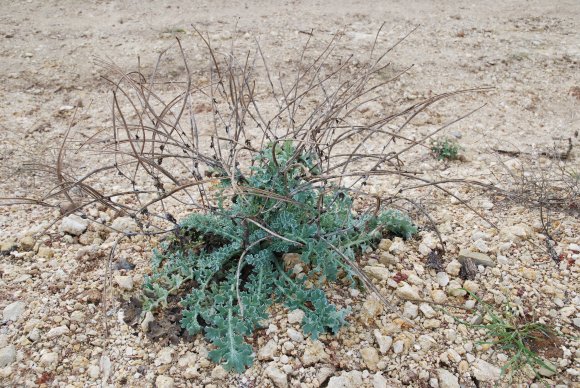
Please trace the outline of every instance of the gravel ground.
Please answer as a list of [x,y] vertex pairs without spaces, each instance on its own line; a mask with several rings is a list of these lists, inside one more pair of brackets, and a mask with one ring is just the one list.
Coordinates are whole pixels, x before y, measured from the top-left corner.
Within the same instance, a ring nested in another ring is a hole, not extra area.
[[[50,237],[31,238],[58,217],[58,210],[28,206],[0,207],[0,319],[0,386],[315,387],[433,387],[542,386],[527,371],[517,374],[511,382],[499,375],[510,356],[495,347],[478,343],[486,335],[452,318],[473,318],[473,301],[459,288],[466,287],[501,312],[508,300],[515,310],[549,325],[564,336],[536,346],[558,372],[542,371],[547,385],[572,387],[580,385],[579,349],[580,305],[580,221],[563,209],[553,209],[551,233],[560,262],[555,263],[544,249],[546,244],[539,213],[520,201],[504,201],[490,193],[458,186],[452,192],[467,199],[494,227],[449,196],[429,188],[417,189],[415,198],[428,208],[446,243],[447,252],[438,271],[429,268],[426,258],[437,245],[437,235],[425,229],[411,240],[383,240],[378,249],[363,256],[360,264],[413,327],[386,310],[372,295],[339,288],[328,290],[340,304],[351,307],[350,324],[336,336],[324,335],[316,342],[301,335],[299,312],[274,306],[268,325],[252,341],[257,356],[254,366],[241,375],[228,373],[208,360],[208,343],[201,337],[179,342],[153,341],[138,327],[126,325],[127,308],[119,302],[135,293],[147,273],[154,239],[138,237],[120,242],[112,264],[107,259],[118,235],[102,227],[69,218],[52,226]],[[51,187],[41,175],[22,172],[28,160],[53,162],[68,126],[80,137],[111,127],[110,86],[100,77],[108,73],[92,59],[108,58],[124,69],[154,65],[158,54],[180,36],[192,68],[201,69],[208,64],[192,26],[209,33],[214,44],[228,46],[233,38],[240,49],[254,48],[257,37],[272,69],[290,73],[311,30],[313,49],[322,49],[334,32],[344,31],[338,55],[361,55],[370,49],[379,27],[385,22],[379,44],[386,49],[419,24],[419,28],[390,54],[394,70],[414,66],[384,92],[384,98],[359,114],[373,117],[394,106],[407,106],[433,94],[478,87],[493,87],[486,92],[458,95],[419,118],[412,128],[414,136],[478,107],[485,106],[446,131],[461,144],[462,161],[439,162],[425,152],[416,154],[416,167],[433,179],[465,178],[515,187],[505,180],[506,171],[516,176],[523,165],[527,178],[565,170],[579,173],[578,148],[580,93],[580,4],[576,1],[490,1],[486,2],[412,1],[372,2],[368,1],[210,2],[129,2],[101,1],[82,6],[70,2],[36,1],[5,3],[0,20],[0,161],[0,197],[24,196]],[[472,280],[460,276],[461,261],[467,251],[481,254]],[[130,222],[95,206],[90,216],[131,229]],[[566,164],[540,156],[543,151],[567,149],[569,138],[573,147]],[[70,156],[73,163],[97,163],[98,155]],[[134,269],[115,269],[114,262],[124,259],[136,265]],[[392,189],[387,182],[374,191],[387,194]],[[185,215],[190,209],[175,205],[175,215]],[[521,150],[519,156],[492,151],[497,150]],[[439,309],[433,302],[465,307]],[[102,185],[117,184],[113,176]],[[184,72],[170,63],[169,71]],[[105,282],[111,267],[111,284]]]

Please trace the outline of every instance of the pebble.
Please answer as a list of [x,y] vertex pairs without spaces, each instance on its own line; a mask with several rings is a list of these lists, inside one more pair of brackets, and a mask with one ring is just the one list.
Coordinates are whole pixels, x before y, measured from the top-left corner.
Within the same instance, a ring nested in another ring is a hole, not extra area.
[[129,217],[118,217],[112,222],[111,227],[116,230],[125,233],[134,233],[139,232],[139,227],[133,218]]
[[450,283],[447,289],[448,294],[455,297],[464,296],[468,293],[464,290],[459,280],[455,279],[450,282]]
[[162,375],[158,375],[155,381],[155,384],[156,388],[173,388],[174,386],[174,379],[170,377]]
[[36,243],[35,239],[32,236],[28,235],[22,238],[21,238],[19,242],[21,250],[26,252],[35,250],[34,249],[35,243]]
[[401,299],[410,300],[408,299],[415,300],[420,299],[420,296],[417,289],[405,282],[400,283],[402,284],[396,291],[397,296],[401,298]]
[[398,263],[399,261],[395,256],[387,252],[383,251],[381,251],[379,255],[379,257],[378,262],[384,265],[394,265]]
[[393,345],[393,350],[395,354],[399,354],[403,352],[404,350],[404,341],[400,340],[396,341],[395,341]]
[[290,328],[287,330],[287,334],[290,339],[295,342],[302,342],[304,339],[304,337],[302,333],[292,328]]
[[287,377],[286,373],[281,370],[274,365],[270,365],[266,368],[265,372],[267,377],[271,380],[275,387],[282,388],[288,387],[288,384]]
[[220,365],[218,365],[212,370],[211,375],[212,379],[217,380],[223,380],[227,378],[228,374],[228,372]]
[[47,338],[51,339],[62,336],[62,335],[66,334],[70,331],[68,327],[63,325],[63,326],[56,327],[49,330],[49,331],[46,335]]
[[438,272],[436,275],[436,279],[438,284],[442,287],[446,287],[449,282],[449,277],[447,273],[445,272]]
[[418,306],[409,301],[407,301],[404,306],[403,314],[406,318],[413,319],[417,317],[418,315]]
[[5,307],[3,311],[3,319],[6,321],[15,321],[24,313],[26,305],[24,302],[18,301],[10,304]]
[[87,219],[84,219],[79,216],[72,214],[62,219],[61,223],[59,227],[59,231],[63,233],[67,233],[71,235],[78,236],[85,232],[88,226],[89,222]]
[[373,374],[372,384],[373,388],[388,388],[388,382],[386,378],[379,372],[377,372],[374,376]]
[[100,370],[99,366],[95,365],[90,365],[87,370],[89,377],[93,379],[97,379],[98,378],[100,374]]
[[439,303],[444,303],[447,301],[447,297],[445,293],[441,290],[434,290],[431,292],[431,296],[434,302]]
[[439,388],[460,388],[459,384],[458,379],[455,375],[448,371],[444,369],[437,369],[437,374],[438,378]]
[[262,361],[271,360],[274,358],[277,348],[277,344],[275,340],[271,339],[258,351],[258,359]]
[[14,345],[9,345],[0,349],[0,367],[5,367],[13,363],[16,359],[16,349]]
[[380,242],[378,247],[380,250],[388,252],[389,251],[392,244],[393,243],[392,240],[388,239],[382,239]]
[[479,291],[479,284],[471,280],[466,280],[463,285],[463,289],[464,287],[466,290],[471,292],[475,294],[476,293]]
[[461,268],[461,263],[458,261],[454,259],[446,266],[446,272],[450,275],[454,276],[458,276],[460,272]]
[[517,241],[524,240],[530,237],[532,233],[531,228],[526,225],[522,224],[518,224],[500,229],[499,236],[501,241]]
[[435,316],[436,315],[436,311],[427,303],[422,303],[421,305],[420,303],[419,309],[423,314],[426,318],[431,318]]
[[308,344],[305,349],[303,355],[301,359],[304,366],[309,366],[315,364],[319,362],[327,359],[328,357],[324,349],[324,345],[320,341],[316,340]]
[[467,259],[471,259],[476,266],[480,265],[485,267],[489,266],[490,267],[495,267],[496,265],[495,261],[489,256],[483,253],[478,252],[474,252],[467,250],[461,250],[458,257],[458,261],[461,263]]
[[423,321],[423,327],[426,329],[432,329],[439,328],[441,325],[441,321],[437,319],[427,319]]
[[300,309],[295,309],[288,314],[288,322],[291,324],[303,322],[302,321],[305,315],[304,311],[303,311]]
[[324,365],[319,369],[317,374],[316,376],[316,380],[320,386],[323,382],[324,382],[331,376],[335,373],[336,369],[333,365]]
[[418,342],[422,350],[427,351],[433,347],[436,343],[435,339],[429,335],[421,335],[418,340]]
[[13,251],[17,249],[17,244],[16,242],[11,240],[6,240],[8,241],[2,241],[0,244],[0,254],[5,255],[6,255]]
[[392,345],[393,339],[392,337],[383,335],[377,328],[373,332],[376,341],[378,346],[379,346],[379,350],[382,354],[386,354]]
[[389,279],[389,270],[383,267],[373,266],[364,266],[364,271],[371,277],[376,279],[380,281]]
[[363,360],[368,369],[373,370],[377,370],[377,364],[379,361],[379,355],[377,350],[373,347],[368,347],[361,349],[360,353]]
[[134,284],[132,276],[119,275],[115,275],[114,279],[117,284],[121,289],[129,291],[133,289]]
[[362,373],[359,371],[352,371],[348,372],[343,372],[341,376],[335,376],[331,377],[328,383],[328,387],[337,388],[359,388],[363,385]]
[[499,380],[501,376],[501,369],[481,359],[476,359],[472,365],[473,374],[475,378],[479,381],[486,382],[490,382]]
[[54,352],[50,352],[42,355],[40,359],[40,363],[46,367],[51,368],[53,368],[57,366],[59,359],[58,353]]
[[157,356],[154,362],[156,366],[164,365],[166,364],[170,364],[172,361],[174,351],[172,347],[166,347],[162,349],[157,353]]

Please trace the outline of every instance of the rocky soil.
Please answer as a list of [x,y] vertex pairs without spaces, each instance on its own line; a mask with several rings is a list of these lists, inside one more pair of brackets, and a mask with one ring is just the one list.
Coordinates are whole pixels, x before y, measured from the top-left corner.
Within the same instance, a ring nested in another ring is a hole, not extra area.
[[[551,230],[557,262],[546,251],[546,238],[539,213],[520,198],[510,200],[464,186],[454,186],[450,192],[467,199],[485,220],[448,195],[428,187],[416,191],[416,200],[426,205],[439,229],[447,247],[438,270],[428,260],[440,241],[427,227],[411,240],[387,239],[359,260],[361,265],[411,325],[385,309],[372,295],[340,288],[329,290],[336,302],[352,309],[348,325],[337,336],[325,335],[314,342],[300,332],[300,312],[275,307],[266,326],[252,339],[256,355],[255,365],[240,376],[208,361],[209,345],[201,336],[188,340],[153,339],[141,329],[142,324],[129,325],[130,305],[121,302],[137,292],[148,270],[154,239],[142,237],[122,240],[111,260],[108,256],[119,235],[73,215],[54,224],[48,236],[37,236],[59,216],[58,209],[26,206],[0,206],[0,386],[313,387],[433,387],[542,386],[526,369],[509,380],[500,373],[512,354],[479,342],[487,339],[484,332],[459,321],[477,318],[476,302],[460,288],[468,289],[502,313],[508,302],[512,313],[545,323],[563,336],[532,345],[557,371],[540,370],[546,384],[559,387],[580,385],[580,294],[580,222],[570,211],[579,198],[568,198],[567,206],[551,209]],[[412,136],[423,136],[428,130],[485,104],[481,109],[444,132],[461,144],[462,161],[439,162],[426,150],[416,155],[415,167],[434,179],[464,177],[513,189],[535,177],[565,172],[570,185],[579,174],[580,48],[580,4],[576,1],[515,1],[459,2],[448,1],[336,2],[290,1],[286,2],[188,1],[123,2],[101,1],[80,5],[50,0],[6,3],[0,16],[0,197],[25,196],[45,190],[54,183],[26,170],[28,160],[53,163],[67,128],[72,124],[77,139],[111,127],[110,86],[100,77],[109,75],[93,58],[108,58],[126,70],[154,65],[158,54],[180,36],[192,68],[201,69],[208,64],[192,26],[208,33],[217,45],[230,45],[233,38],[241,50],[253,48],[257,37],[272,69],[290,74],[311,31],[314,48],[322,49],[333,33],[343,31],[339,55],[361,55],[370,49],[380,25],[386,22],[378,44],[388,48],[415,27],[421,26],[390,53],[395,70],[415,65],[384,91],[384,99],[360,112],[361,116],[377,117],[394,106],[408,106],[434,94],[478,87],[493,87],[484,93],[462,94],[429,111],[414,124]],[[125,231],[136,228],[132,221],[95,206],[89,216]],[[544,156],[569,146],[573,147],[565,163]],[[466,256],[476,264],[470,277],[461,270]],[[71,160],[88,165],[100,159],[92,154]],[[384,194],[394,189],[386,184],[371,189]],[[186,215],[190,208],[176,206],[176,215]],[[496,150],[519,151],[520,155],[501,153]],[[183,72],[176,64],[171,71]]]

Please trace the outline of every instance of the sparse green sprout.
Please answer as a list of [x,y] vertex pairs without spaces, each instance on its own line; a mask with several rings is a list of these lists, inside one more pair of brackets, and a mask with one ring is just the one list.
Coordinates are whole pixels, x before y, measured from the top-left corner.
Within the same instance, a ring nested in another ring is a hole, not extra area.
[[460,148],[456,140],[446,138],[442,138],[434,141],[431,147],[431,150],[434,154],[438,160],[457,160],[459,155]]
[[552,374],[557,372],[555,366],[539,354],[543,351],[547,354],[560,352],[560,334],[545,324],[514,314],[510,304],[506,302],[504,312],[498,312],[490,305],[484,302],[472,292],[466,290],[470,296],[479,302],[481,323],[473,323],[457,320],[469,327],[485,331],[487,339],[476,343],[481,345],[487,344],[511,356],[502,368],[501,373],[503,377],[508,376],[511,383],[513,375],[526,369],[532,372],[535,378],[542,379],[542,373]]
[[[407,238],[417,231],[410,218],[399,210],[389,209],[357,215],[353,209],[353,199],[345,188],[312,184],[310,178],[318,174],[319,159],[314,155],[298,151],[291,141],[272,143],[256,155],[250,172],[233,174],[223,179],[218,209],[207,214],[194,213],[181,222],[178,233],[155,254],[153,261],[153,274],[145,280],[143,308],[149,311],[167,307],[169,295],[183,296],[181,325],[191,334],[203,332],[216,348],[208,354],[215,363],[223,363],[226,369],[242,372],[253,363],[253,349],[245,339],[268,318],[268,307],[275,301],[283,302],[289,309],[300,309],[305,313],[302,323],[303,331],[314,339],[327,332],[337,333],[345,323],[349,310],[340,308],[329,301],[322,288],[326,281],[336,281],[343,276],[353,284],[354,269],[343,258],[354,261],[356,255],[378,241],[385,231]],[[285,266],[283,255],[287,253],[298,254],[305,270],[298,274]]]

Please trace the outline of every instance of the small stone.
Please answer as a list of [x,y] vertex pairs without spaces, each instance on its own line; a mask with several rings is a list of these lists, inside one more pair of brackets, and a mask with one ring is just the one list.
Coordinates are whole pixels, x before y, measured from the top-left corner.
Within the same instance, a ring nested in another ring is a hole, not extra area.
[[40,330],[37,328],[35,328],[31,330],[27,337],[31,342],[35,342],[39,340],[40,338]]
[[67,233],[71,235],[78,236],[85,232],[88,226],[89,222],[87,219],[84,219],[74,214],[72,214],[62,219],[60,227],[59,226],[59,231],[63,233]]
[[500,230],[499,235],[501,241],[517,241],[524,240],[530,237],[532,233],[531,228],[526,225],[522,224],[515,225],[503,228]]
[[98,378],[100,374],[100,370],[99,366],[95,365],[91,365],[88,367],[88,371],[87,371],[90,378],[94,380]]
[[9,240],[7,241],[2,241],[0,244],[0,254],[2,255],[6,255],[13,251],[17,249],[17,244],[15,241]]
[[406,249],[405,241],[401,238],[400,237],[396,237],[390,247],[389,250],[390,253],[395,254],[403,253]]
[[51,248],[43,245],[39,247],[37,254],[38,256],[50,259],[51,258],[54,256],[54,250]]
[[40,359],[40,363],[44,366],[48,368],[53,368],[57,366],[59,359],[58,353],[54,352],[50,352],[42,355]]
[[32,236],[28,235],[19,240],[20,246],[22,251],[32,251],[34,248],[36,242],[34,238]]
[[501,376],[501,369],[481,359],[476,359],[472,365],[474,377],[479,381],[484,382],[490,381],[489,382],[500,380]]
[[153,314],[149,311],[147,311],[143,320],[140,325],[142,331],[144,332],[148,332],[150,323],[154,322],[155,320]]
[[394,353],[399,354],[403,352],[404,350],[404,341],[400,340],[396,341],[395,341],[393,345],[393,349]]
[[381,251],[379,255],[379,257],[378,262],[384,265],[393,265],[398,263],[397,257],[385,251]]
[[449,282],[449,277],[447,273],[445,272],[438,272],[436,275],[437,283],[442,287],[446,287]]
[[463,288],[472,293],[477,293],[479,289],[479,285],[475,282],[471,280],[466,280],[463,285]]
[[368,347],[361,350],[360,353],[363,360],[368,369],[373,370],[373,371],[377,369],[377,364],[379,361],[379,355],[377,350],[373,347]]
[[218,365],[212,370],[211,375],[212,379],[219,380],[223,380],[228,377],[228,373],[221,365]]
[[402,282],[402,286],[399,287],[395,292],[401,299],[408,300],[416,300],[420,299],[420,296],[417,290],[412,286],[405,282]]
[[7,366],[13,363],[16,359],[16,350],[14,346],[15,345],[9,345],[5,347],[0,349],[0,368],[6,367]]
[[447,301],[447,297],[445,293],[441,290],[434,290],[431,292],[431,296],[434,302],[437,303],[442,304],[446,302]]
[[277,344],[275,340],[271,339],[258,351],[258,359],[262,361],[271,360],[274,358],[277,348]]
[[121,289],[129,291],[133,289],[134,284],[132,276],[116,275],[115,277],[115,281],[119,286]]
[[456,260],[452,260],[446,267],[446,272],[450,275],[454,276],[458,276],[460,272],[461,268],[461,264]]
[[302,342],[304,339],[304,337],[302,333],[292,328],[290,328],[287,330],[287,334],[290,339],[295,342]]
[[303,355],[301,359],[304,366],[309,366],[315,364],[328,358],[328,356],[325,351],[323,343],[317,340],[308,344],[305,349]]
[[18,301],[10,304],[4,308],[3,313],[3,319],[6,321],[15,321],[24,313],[26,305],[24,302]]
[[459,262],[463,262],[466,259],[471,259],[476,266],[481,265],[485,267],[489,266],[490,267],[495,267],[496,265],[495,261],[487,255],[483,253],[476,252],[472,252],[468,250],[461,250],[458,257]]
[[365,315],[371,318],[375,318],[377,317],[382,313],[383,309],[383,304],[373,297],[368,297],[365,301],[362,306],[364,315]]
[[174,379],[170,377],[161,375],[158,375],[155,381],[155,387],[158,388],[173,388],[174,386]]
[[274,365],[270,365],[266,368],[265,372],[267,377],[271,380],[275,387],[282,388],[288,387],[287,375],[281,370]]
[[52,339],[63,335],[69,333],[69,329],[68,327],[63,325],[63,326],[56,327],[49,330],[49,331],[46,335],[47,338]]
[[418,340],[418,342],[420,346],[423,351],[427,351],[433,347],[436,343],[435,339],[432,337],[428,335],[421,335]]
[[379,244],[378,248],[383,251],[387,252],[389,251],[392,244],[393,243],[392,240],[388,239],[382,239]]
[[580,318],[574,318],[573,320],[573,324],[578,328],[580,328]]
[[316,380],[318,383],[320,385],[327,380],[331,376],[335,373],[336,368],[332,365],[324,365],[319,369],[317,374],[316,376]]
[[380,350],[381,354],[386,354],[392,345],[393,339],[392,337],[383,335],[378,329],[375,329],[373,333],[376,341],[379,347],[379,352]]
[[465,296],[468,292],[461,288],[463,287],[462,286],[459,280],[453,279],[448,286],[447,291],[449,295],[457,297],[461,296]]
[[422,303],[421,305],[420,303],[419,309],[423,314],[426,318],[432,318],[436,315],[436,311],[428,304],[426,303]]
[[331,377],[328,383],[328,387],[337,388],[359,388],[363,385],[362,374],[360,371],[352,371],[347,373],[343,372],[341,376],[335,376]]
[[404,306],[403,314],[406,318],[413,319],[417,317],[418,315],[418,306],[409,301],[407,301]]
[[84,313],[81,311],[76,310],[71,313],[70,318],[71,320],[76,322],[80,322],[84,321],[85,317]]
[[377,372],[373,377],[372,382],[373,388],[387,388],[388,386],[388,382],[386,378],[379,372]]
[[380,281],[383,280],[388,280],[389,278],[389,270],[383,267],[373,266],[364,266],[364,271],[371,277],[376,279]]
[[441,327],[441,321],[437,319],[428,319],[423,321],[423,327],[426,329],[433,329]]
[[481,239],[474,241],[473,245],[479,252],[486,253],[490,251],[490,249],[485,241]]
[[170,347],[166,347],[162,349],[157,353],[157,356],[154,362],[156,366],[165,365],[165,364],[169,364],[172,362],[174,350]]
[[133,218],[129,217],[118,217],[112,222],[111,227],[116,230],[123,233],[134,233],[139,232],[139,227]]
[[291,324],[303,322],[302,321],[305,315],[304,311],[303,311],[300,309],[295,309],[288,314],[288,322]]
[[437,369],[438,380],[439,384],[439,388],[460,388],[459,381],[458,383],[458,378],[450,372],[444,369]]

